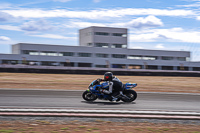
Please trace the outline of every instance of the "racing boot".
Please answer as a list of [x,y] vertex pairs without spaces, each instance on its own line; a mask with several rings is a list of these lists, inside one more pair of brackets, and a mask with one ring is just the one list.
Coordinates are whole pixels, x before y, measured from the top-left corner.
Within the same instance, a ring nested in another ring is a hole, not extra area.
[[112,101],[120,101],[121,95],[122,94],[118,92],[114,92],[111,97],[112,97]]
[[112,96],[112,101],[117,101],[119,99],[116,97]]

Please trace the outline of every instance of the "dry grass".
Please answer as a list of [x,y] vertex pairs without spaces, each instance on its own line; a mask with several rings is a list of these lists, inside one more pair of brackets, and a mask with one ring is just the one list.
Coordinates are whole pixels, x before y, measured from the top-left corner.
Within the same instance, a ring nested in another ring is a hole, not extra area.
[[[98,78],[103,78],[103,75],[89,75],[67,74],[41,74],[19,73],[0,73],[0,88],[15,88],[46,89],[56,89],[77,90],[83,90],[87,89],[87,88],[91,81],[92,81]],[[139,84],[137,85],[139,86],[135,88],[136,91],[140,91],[161,92],[179,92],[196,93],[200,93],[200,77],[173,77],[151,76],[117,76],[123,83],[130,82]]]
[[199,125],[195,125],[167,124],[161,124],[163,123],[158,124],[145,122],[146,123],[125,122],[112,122],[108,121],[96,122],[84,122],[74,121],[62,123],[63,124],[49,121],[43,121],[39,120],[37,121],[27,122],[19,121],[7,122],[5,121],[1,123],[0,128],[0,133],[200,133],[200,127]]

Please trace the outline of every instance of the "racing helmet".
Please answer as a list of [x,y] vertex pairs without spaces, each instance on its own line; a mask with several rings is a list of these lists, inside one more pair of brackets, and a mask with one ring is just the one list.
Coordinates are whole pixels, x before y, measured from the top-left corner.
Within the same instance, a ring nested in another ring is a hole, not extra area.
[[113,76],[112,72],[106,72],[104,75],[104,80],[107,81],[111,81],[113,77]]

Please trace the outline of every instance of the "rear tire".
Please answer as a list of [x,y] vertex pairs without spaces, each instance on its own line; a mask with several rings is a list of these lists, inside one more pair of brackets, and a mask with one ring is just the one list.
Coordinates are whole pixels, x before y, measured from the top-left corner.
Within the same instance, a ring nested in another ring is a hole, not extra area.
[[93,101],[97,99],[97,98],[98,97],[90,92],[87,91],[83,92],[82,97],[84,100],[89,101]]
[[130,99],[124,98],[120,99],[124,102],[130,102],[134,101],[137,97],[137,93],[133,90],[125,90],[123,93],[125,96],[129,98]]

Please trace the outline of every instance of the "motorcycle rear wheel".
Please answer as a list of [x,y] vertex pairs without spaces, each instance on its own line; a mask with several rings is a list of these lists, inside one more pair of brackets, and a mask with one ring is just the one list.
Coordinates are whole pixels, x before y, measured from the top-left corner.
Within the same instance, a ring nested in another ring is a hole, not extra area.
[[134,101],[137,97],[137,93],[133,90],[125,90],[123,93],[125,96],[129,98],[130,99],[124,98],[120,99],[124,102],[130,102]]
[[93,101],[97,99],[98,97],[90,92],[86,91],[84,93],[83,91],[82,97],[84,100],[89,101]]

